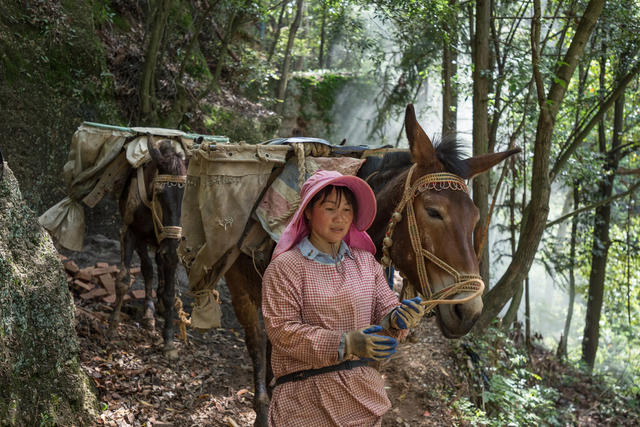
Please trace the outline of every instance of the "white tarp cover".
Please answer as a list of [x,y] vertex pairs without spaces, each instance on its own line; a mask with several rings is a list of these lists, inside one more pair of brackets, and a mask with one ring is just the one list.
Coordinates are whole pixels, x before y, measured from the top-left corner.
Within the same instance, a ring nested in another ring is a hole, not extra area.
[[48,210],[39,217],[39,223],[48,230],[54,240],[64,247],[69,249],[78,251],[82,250],[83,239],[85,227],[84,212],[80,202],[92,189],[100,178],[102,172],[120,152],[127,138],[135,135],[134,133],[110,129],[103,129],[90,126],[81,125],[73,135],[67,163],[63,166],[63,175],[67,188],[68,196]]
[[[68,249],[78,251],[82,250],[85,227],[84,210],[80,202],[93,190],[105,170],[124,149],[126,153],[126,159],[132,168],[137,168],[150,160],[147,145],[147,133],[157,138],[170,137],[180,137],[182,144],[172,139],[175,149],[186,154],[184,147],[192,147],[193,139],[182,131],[162,128],[120,128],[109,126],[95,126],[83,123],[73,135],[67,162],[63,168],[63,175],[67,189],[68,196],[49,209],[39,217],[39,222],[59,245]],[[137,135],[141,135],[130,141],[125,146],[125,141]]]

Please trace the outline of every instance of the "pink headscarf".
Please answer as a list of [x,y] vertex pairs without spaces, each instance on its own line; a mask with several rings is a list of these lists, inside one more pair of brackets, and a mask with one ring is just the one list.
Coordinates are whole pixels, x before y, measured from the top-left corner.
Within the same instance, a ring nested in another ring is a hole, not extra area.
[[300,205],[282,234],[272,255],[272,260],[298,244],[310,231],[304,218],[304,212],[308,204],[317,193],[328,185],[344,186],[351,190],[357,200],[357,217],[353,221],[347,234],[344,239],[349,247],[362,249],[375,254],[376,248],[366,231],[374,220],[376,212],[376,200],[373,191],[365,181],[355,176],[343,175],[336,171],[319,170],[315,173],[303,184],[300,195],[301,199]]

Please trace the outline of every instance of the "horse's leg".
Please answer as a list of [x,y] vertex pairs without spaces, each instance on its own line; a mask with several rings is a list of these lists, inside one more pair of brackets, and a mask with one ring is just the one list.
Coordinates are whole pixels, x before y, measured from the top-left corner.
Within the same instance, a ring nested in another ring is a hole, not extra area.
[[130,280],[130,266],[134,248],[136,243],[136,237],[126,224],[122,229],[120,238],[121,242],[121,260],[120,271],[116,283],[116,299],[111,316],[110,317],[108,333],[111,337],[117,328],[120,318],[121,309],[124,297],[129,288]]
[[153,287],[153,266],[150,258],[148,252],[147,244],[142,241],[138,241],[135,248],[141,262],[141,271],[145,285],[145,309],[143,319],[143,323],[146,328],[152,330],[155,328],[155,309],[152,297]]
[[161,294],[158,294],[158,300],[162,301],[164,324],[163,330],[164,350],[168,357],[176,357],[177,355],[174,350],[175,346],[173,340],[175,332],[174,317],[175,310],[174,307],[175,293],[176,271],[178,262],[177,251],[177,240],[173,239],[165,239],[160,243],[156,256],[157,268],[159,272],[159,277],[163,277],[164,286]]
[[266,380],[267,367],[268,361],[266,357],[266,336],[260,323],[259,313],[261,302],[261,279],[255,270],[252,261],[248,256],[241,254],[224,276],[231,295],[234,311],[238,320],[242,325],[245,332],[245,340],[247,349],[252,360],[255,393],[253,405],[256,415],[255,426],[267,426],[269,399]]

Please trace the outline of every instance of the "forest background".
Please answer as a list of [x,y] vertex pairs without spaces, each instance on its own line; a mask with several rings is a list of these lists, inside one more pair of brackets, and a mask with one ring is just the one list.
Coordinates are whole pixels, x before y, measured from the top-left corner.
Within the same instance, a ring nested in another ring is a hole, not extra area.
[[407,103],[414,103],[429,136],[456,133],[471,156],[521,146],[523,154],[502,168],[473,180],[473,197],[490,232],[480,246],[482,274],[488,284],[484,312],[473,332],[522,330],[524,352],[536,344],[556,353],[559,360],[605,379],[625,403],[637,408],[640,389],[640,285],[637,272],[640,265],[640,217],[636,191],[640,183],[639,133],[640,9],[638,1],[548,1],[376,0],[372,1],[284,0],[17,1],[7,0],[0,5],[0,128],[2,153],[17,177],[28,206],[38,215],[66,195],[59,175],[74,131],[84,120],[126,126],[155,126],[228,136],[231,141],[261,142],[278,136],[302,135],[324,138],[333,143],[406,146],[401,117]]

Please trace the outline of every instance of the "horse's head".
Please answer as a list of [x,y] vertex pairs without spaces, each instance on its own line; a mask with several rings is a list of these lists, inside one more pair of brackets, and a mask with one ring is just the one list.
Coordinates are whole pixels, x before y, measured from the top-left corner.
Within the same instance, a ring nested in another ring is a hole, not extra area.
[[456,140],[444,140],[435,147],[415,118],[414,106],[410,105],[406,108],[405,125],[410,148],[411,162],[406,154],[404,160],[395,152],[396,161],[387,162],[390,167],[385,168],[385,159],[379,172],[370,180],[378,201],[378,214],[370,230],[382,259],[383,264],[390,261],[407,279],[416,292],[420,293],[424,299],[433,301],[427,307],[437,305],[436,311],[443,334],[450,338],[460,337],[469,331],[482,311],[483,304],[480,295],[484,286],[479,273],[478,261],[473,242],[473,233],[479,218],[479,213],[467,191],[465,180],[485,171],[519,150],[517,149],[465,159],[461,158]]
[[159,246],[160,253],[169,256],[176,257],[177,264],[176,247],[181,236],[181,228],[180,223],[182,199],[184,194],[184,188],[186,179],[187,159],[185,153],[177,151],[171,140],[167,139],[156,141],[149,134],[148,138],[149,152],[157,170],[152,186],[152,212],[154,225]]

